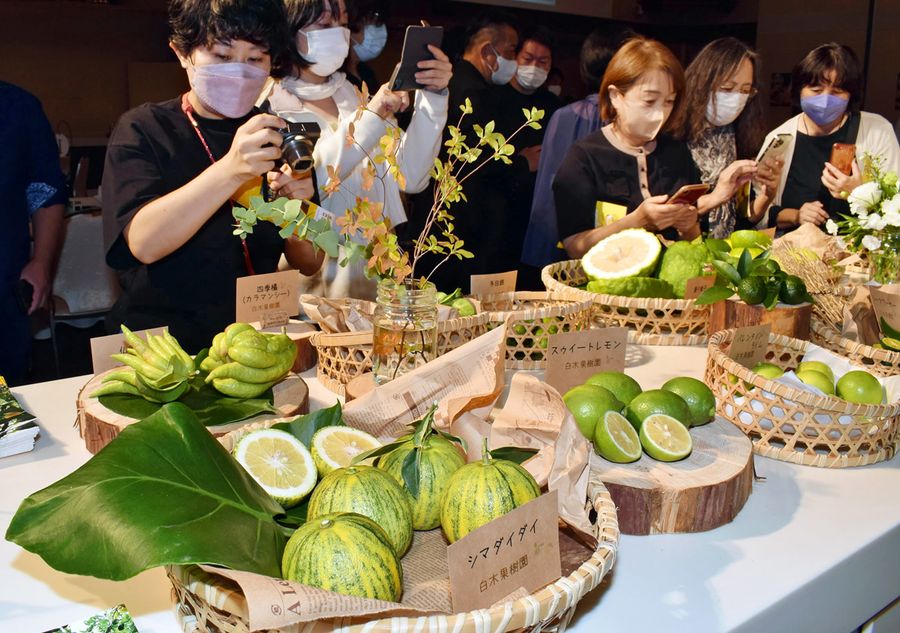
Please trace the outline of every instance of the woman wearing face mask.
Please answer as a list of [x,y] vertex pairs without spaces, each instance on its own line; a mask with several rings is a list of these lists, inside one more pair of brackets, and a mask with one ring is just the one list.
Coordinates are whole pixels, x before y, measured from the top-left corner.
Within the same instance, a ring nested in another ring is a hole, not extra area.
[[[758,79],[758,55],[742,41],[729,37],[715,40],[703,48],[686,70],[685,117],[676,135],[687,141],[693,158],[701,173],[702,182],[714,185],[725,170],[738,158],[752,158],[758,150],[764,133],[760,100],[756,98]],[[752,203],[746,196],[741,201],[742,209],[738,210],[737,196],[710,210],[707,215],[709,236],[724,239],[737,228],[750,228],[764,215],[775,192],[781,171],[782,160],[768,159],[758,166]]]
[[116,332],[123,323],[135,330],[166,325],[186,349],[194,352],[209,345],[213,335],[234,320],[235,278],[274,271],[282,254],[306,275],[315,272],[321,261],[309,242],[279,238],[277,227],[262,223],[244,242],[233,236],[232,206],[259,192],[264,173],[277,195],[307,199],[314,193],[310,178],[295,179],[292,174],[272,171],[280,154],[282,120],[254,109],[254,102],[273,69],[277,73],[289,48],[281,0],[175,0],[169,5],[170,45],[185,69],[191,88],[185,95],[169,101],[141,106],[122,115],[109,141],[102,185],[105,240],[108,264],[119,272],[123,293],[108,317],[108,327]]
[[[780,233],[806,223],[822,225],[830,218],[849,213],[846,195],[861,183],[863,167],[861,160],[864,154],[882,158],[884,170],[900,170],[900,146],[889,122],[879,115],[860,111],[862,92],[862,73],[858,59],[850,48],[836,43],[828,43],[814,49],[794,68],[791,87],[794,103],[803,111],[771,132],[763,143],[764,148],[777,134],[788,134],[793,137],[784,156],[784,166],[769,216],[769,226],[776,225]],[[856,159],[852,165],[850,174],[844,174],[829,162],[833,143],[856,144]]]
[[[687,145],[659,132],[675,127],[680,119],[684,90],[683,70],[671,51],[658,42],[642,38],[627,41],[612,58],[603,79],[600,92],[601,119],[611,122],[572,146],[555,176],[553,188],[559,233],[569,257],[580,258],[598,241],[622,229],[638,227],[661,233],[671,239],[693,239],[700,234],[699,215],[726,201],[756,173],[754,161],[738,161],[722,173],[713,191],[701,197],[696,206],[666,203],[667,198],[683,185],[701,183],[700,175],[692,160]],[[596,208],[603,202],[601,214]]]
[[[383,84],[367,104],[361,102],[361,95],[338,69],[344,62],[351,45],[344,0],[284,0],[290,29],[296,45],[292,71],[271,88],[268,102],[275,113],[286,116],[302,113],[317,118],[322,132],[314,151],[315,167],[322,206],[338,215],[355,205],[358,196],[384,204],[383,213],[394,227],[407,221],[400,186],[387,172],[387,164],[376,165],[379,177],[367,188],[367,166],[388,126],[397,125],[393,114],[410,106],[410,93],[393,91]],[[418,192],[428,185],[429,174],[440,147],[441,136],[447,115],[447,85],[453,72],[449,61],[440,49],[430,46],[434,59],[420,62],[416,80],[427,89],[414,92],[414,109],[410,124],[402,135],[398,155],[399,166],[406,179],[404,192]],[[374,298],[376,283],[364,276],[364,262],[358,262],[345,268],[327,257],[325,266],[304,290],[321,296]],[[333,173],[341,185],[333,192],[325,189]],[[347,144],[352,126],[355,143]],[[362,105],[366,110],[357,116]]]
[[363,83],[372,91],[379,85],[374,71],[368,63],[380,56],[387,42],[388,36],[387,28],[384,22],[384,17],[373,0],[353,0],[347,4],[348,20],[348,25],[351,31],[351,44],[348,56],[342,69],[351,83],[361,90]]

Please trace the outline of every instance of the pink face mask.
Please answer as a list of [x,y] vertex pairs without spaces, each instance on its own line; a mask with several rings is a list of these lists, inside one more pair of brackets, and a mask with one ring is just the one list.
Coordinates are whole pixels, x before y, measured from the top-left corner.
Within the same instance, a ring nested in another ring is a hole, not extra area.
[[231,62],[195,66],[192,81],[192,88],[202,103],[212,110],[228,118],[239,118],[247,114],[253,107],[263,88],[268,77],[268,72],[246,63]]

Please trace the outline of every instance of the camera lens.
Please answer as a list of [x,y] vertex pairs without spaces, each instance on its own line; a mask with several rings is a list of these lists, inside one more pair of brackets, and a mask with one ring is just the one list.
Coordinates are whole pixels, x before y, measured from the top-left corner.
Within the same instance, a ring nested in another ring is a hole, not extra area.
[[313,149],[312,143],[305,137],[298,135],[290,135],[285,137],[282,146],[282,160],[290,167],[293,172],[301,174],[307,173],[312,169],[314,164],[312,155]]

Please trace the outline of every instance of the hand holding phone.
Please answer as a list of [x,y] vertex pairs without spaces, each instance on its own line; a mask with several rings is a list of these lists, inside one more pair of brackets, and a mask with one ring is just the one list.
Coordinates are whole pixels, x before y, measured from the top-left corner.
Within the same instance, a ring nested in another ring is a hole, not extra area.
[[852,171],[852,164],[855,158],[855,144],[834,143],[833,145],[829,162],[840,171],[846,175],[851,175]]
[[693,184],[689,185],[684,185],[667,199],[666,204],[677,204],[696,205],[697,201],[710,190],[710,185],[706,184]]
[[392,91],[404,91],[427,88],[418,82],[415,76],[420,69],[419,62],[436,58],[427,46],[431,45],[440,49],[443,37],[443,27],[417,26],[407,26],[400,61],[396,66],[390,79],[388,85]]
[[763,152],[759,157],[758,162],[771,161],[782,157],[786,152],[789,146],[790,141],[793,138],[791,134],[782,133],[773,137]]

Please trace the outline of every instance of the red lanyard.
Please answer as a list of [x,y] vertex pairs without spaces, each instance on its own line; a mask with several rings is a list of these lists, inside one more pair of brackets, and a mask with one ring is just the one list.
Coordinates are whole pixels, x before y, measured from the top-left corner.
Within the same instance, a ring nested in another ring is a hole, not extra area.
[[[194,111],[192,106],[189,102],[187,92],[182,97],[182,109],[192,126],[209,158],[212,164],[216,161],[199,127],[198,123],[193,115]],[[246,268],[249,275],[255,275],[255,274],[246,240],[242,237],[241,242]]]

